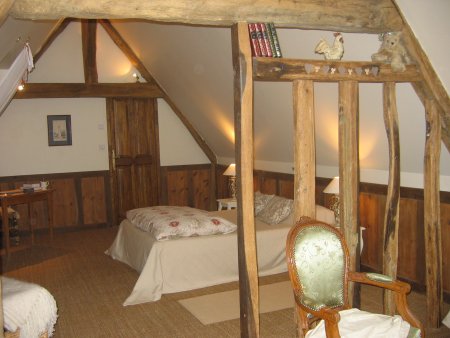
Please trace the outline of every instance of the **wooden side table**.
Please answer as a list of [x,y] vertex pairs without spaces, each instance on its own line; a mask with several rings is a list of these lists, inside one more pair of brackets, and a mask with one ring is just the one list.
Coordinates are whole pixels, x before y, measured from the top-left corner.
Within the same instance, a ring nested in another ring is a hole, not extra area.
[[237,200],[233,198],[227,198],[225,199],[217,199],[218,205],[218,209],[219,211],[225,208],[228,210],[232,209],[237,207]]
[[3,241],[6,255],[9,255],[10,248],[9,233],[8,206],[22,204],[27,204],[28,210],[28,218],[31,235],[31,243],[34,244],[34,235],[33,222],[31,222],[31,217],[30,204],[37,201],[47,201],[48,215],[48,222],[51,240],[53,240],[53,189],[40,190],[35,192],[25,193],[19,189],[12,191],[4,192],[0,193],[0,197],[2,212],[2,221]]

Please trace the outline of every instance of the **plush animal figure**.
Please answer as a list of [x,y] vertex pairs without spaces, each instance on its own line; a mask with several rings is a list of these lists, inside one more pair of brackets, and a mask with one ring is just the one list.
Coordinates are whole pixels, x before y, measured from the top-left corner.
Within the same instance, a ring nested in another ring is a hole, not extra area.
[[338,33],[334,33],[335,40],[334,41],[333,45],[330,46],[326,40],[322,38],[316,46],[315,51],[315,53],[319,54],[323,54],[326,60],[340,60],[342,57],[344,53],[343,39],[342,34],[337,32]]
[[402,42],[400,32],[392,32],[388,33],[380,34],[380,41],[382,41],[381,45],[377,53],[372,54],[372,60],[376,62],[382,62],[387,64],[391,64],[392,69],[395,71],[404,71],[406,68],[406,64],[412,63],[411,62],[410,58]]

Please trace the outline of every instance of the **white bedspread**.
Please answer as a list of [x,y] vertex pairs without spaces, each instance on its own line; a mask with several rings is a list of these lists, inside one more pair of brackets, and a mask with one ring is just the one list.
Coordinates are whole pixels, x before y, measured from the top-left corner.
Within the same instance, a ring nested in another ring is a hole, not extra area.
[[38,337],[47,330],[48,336],[51,337],[53,333],[53,329],[57,319],[57,308],[56,303],[52,295],[44,288],[36,284],[21,281],[2,276],[2,294],[4,317],[4,326],[8,331],[13,332],[20,328],[20,337],[29,338]]
[[[113,258],[125,263],[137,270],[140,275],[129,297],[125,300],[124,305],[131,305],[160,300],[162,294],[185,291],[239,280],[238,267],[237,232],[231,234],[191,237],[160,242],[155,240],[153,236],[135,227],[128,220],[124,220],[120,225],[118,233],[114,242],[106,252]],[[257,231],[257,247],[258,269],[260,276],[275,274],[287,271],[285,260],[285,246],[287,235],[293,224],[292,218],[283,224],[271,225],[255,220]],[[316,217],[328,223],[334,222],[334,214],[326,208],[321,208]],[[212,213],[236,223],[236,210],[223,210]]]

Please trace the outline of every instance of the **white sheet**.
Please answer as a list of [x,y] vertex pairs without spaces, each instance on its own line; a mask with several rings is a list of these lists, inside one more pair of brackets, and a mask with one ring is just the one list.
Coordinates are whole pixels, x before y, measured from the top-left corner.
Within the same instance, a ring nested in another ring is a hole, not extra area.
[[[156,241],[152,235],[137,228],[125,219],[120,225],[118,233],[114,242],[106,252],[113,258],[125,263],[137,270],[140,275],[129,297],[125,300],[124,305],[131,305],[160,300],[162,294],[185,291],[230,282],[238,280],[237,233],[218,235],[183,238],[162,242]],[[260,276],[275,274],[287,271],[285,260],[285,245],[288,232],[293,224],[292,218],[288,218],[284,224],[268,225],[256,219],[258,270]],[[317,214],[317,218],[329,223],[334,222],[334,213],[327,209],[320,206]],[[224,210],[211,213],[236,223],[236,210]]]

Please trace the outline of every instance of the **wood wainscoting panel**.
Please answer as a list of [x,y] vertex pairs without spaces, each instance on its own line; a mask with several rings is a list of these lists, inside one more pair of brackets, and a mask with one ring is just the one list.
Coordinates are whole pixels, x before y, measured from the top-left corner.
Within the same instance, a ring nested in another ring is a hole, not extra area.
[[190,206],[192,205],[189,202],[189,187],[188,170],[181,170],[179,171],[168,171],[166,179],[167,179],[167,184],[168,198],[167,205]]
[[360,226],[365,227],[364,236],[364,246],[361,258],[361,264],[365,265],[377,271],[381,271],[382,265],[382,247],[380,244],[383,237],[382,235],[383,229],[384,214],[386,202],[386,196],[384,195],[364,193],[360,193]]
[[104,193],[105,189],[105,181],[104,177],[85,177],[81,179],[81,189],[83,213],[83,224],[99,224],[107,222],[107,206],[106,197]]
[[[161,167],[161,192],[160,199],[162,204],[168,205],[187,206],[205,210],[209,210],[216,204],[211,202],[211,200],[215,201],[216,196],[211,196],[211,164],[199,164],[197,165],[187,165],[167,166]],[[216,176],[216,182],[221,188],[222,194],[226,187],[227,177],[223,176],[219,171]]]
[[[94,171],[90,172],[55,173],[17,176],[4,177],[0,177],[0,190],[9,190],[19,188],[25,183],[37,183],[42,180],[49,181],[50,188],[54,189],[53,196],[53,219],[54,229],[60,229],[81,228],[94,225],[111,225],[111,220],[110,197],[107,183],[108,171]],[[26,205],[18,205],[13,208],[20,213],[19,230],[28,231],[29,221],[33,222],[35,229],[47,228],[48,210],[45,201],[31,203],[30,212],[31,219],[29,219]]]
[[[424,276],[425,270],[424,232],[423,225],[423,201],[409,198],[402,198],[400,202],[399,228],[398,269],[398,276],[408,276],[408,279],[414,280],[421,284],[425,282]],[[416,262],[416,264],[411,264],[412,262]]]
[[204,169],[197,169],[192,171],[192,183],[193,199],[194,205],[198,208],[206,210],[210,210],[210,200],[211,202],[210,193],[210,169],[206,168]]

